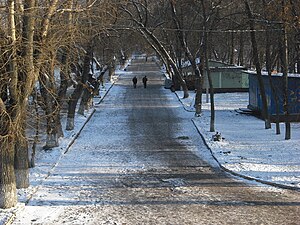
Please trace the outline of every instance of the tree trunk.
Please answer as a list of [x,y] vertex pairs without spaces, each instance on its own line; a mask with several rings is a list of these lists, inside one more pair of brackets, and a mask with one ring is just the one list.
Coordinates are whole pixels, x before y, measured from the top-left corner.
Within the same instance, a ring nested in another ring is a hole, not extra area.
[[72,93],[68,102],[68,113],[67,117],[66,130],[73,130],[75,126],[74,120],[75,118],[75,113],[77,104],[80,97],[82,93],[83,89],[83,85],[80,81],[76,86],[76,87],[73,93]]
[[55,121],[57,129],[57,134],[58,138],[63,137],[64,137],[64,134],[61,122],[61,110],[63,106],[67,91],[69,78],[68,80],[63,74],[65,73],[61,72],[61,82],[58,92],[57,99],[55,102],[54,106],[55,114]]
[[115,74],[115,68],[116,70],[115,66],[116,68],[115,62],[116,64],[115,59],[112,59],[112,61],[110,65],[109,66],[109,80],[112,81],[112,78]]
[[284,93],[284,103],[283,107],[285,120],[285,139],[287,140],[291,139],[291,127],[289,115],[289,100],[288,95],[289,97],[288,80],[288,46],[287,27],[287,20],[286,22],[287,16],[286,18],[287,12],[286,14],[287,7],[284,0],[282,0],[283,20],[283,31],[282,29],[283,43],[282,42],[283,50],[282,58],[283,68],[283,73]]
[[37,91],[38,90],[34,89],[33,96],[34,107],[35,113],[35,126],[34,124],[35,133],[33,142],[32,147],[32,151],[29,166],[30,168],[34,168],[35,166],[35,162],[36,148],[39,138],[39,133],[40,117],[38,109],[37,96]]
[[[71,71],[70,64],[71,53],[70,50],[70,46],[67,45],[65,49],[63,49],[62,60],[61,59],[62,67],[62,68],[60,72],[60,79],[61,81],[58,93],[57,105],[59,108],[57,115],[56,121],[56,125],[58,128],[58,137],[64,137],[64,134],[61,122],[61,113],[60,113],[63,106],[63,104],[66,98],[68,86],[69,84]],[[70,40],[72,38],[73,16],[73,12],[68,12],[67,17],[67,21],[68,25],[67,30],[67,35]],[[71,9],[72,7],[73,9],[73,0],[68,0],[67,3],[67,7]]]
[[26,118],[27,120],[26,109],[27,101],[23,100],[22,104],[21,101],[16,108],[17,112],[12,113],[17,115],[13,115],[13,117],[17,127],[17,129],[15,133],[15,141],[14,148],[15,146],[14,164],[16,181],[16,185],[17,189],[26,188],[30,187],[29,186],[29,170],[28,141],[26,137]]
[[238,65],[243,66],[244,64],[244,35],[242,31],[240,34],[239,50],[238,59]]
[[195,84],[196,94],[194,106],[196,111],[195,114],[196,116],[200,116],[200,115],[202,111],[202,75],[196,63],[196,61],[188,47],[185,34],[182,29],[178,18],[177,15],[175,7],[174,2],[170,0],[171,10],[172,8],[172,17],[175,25],[177,29],[177,33],[179,41],[180,41],[181,45],[185,52],[185,54],[191,64],[193,70],[195,75]]
[[45,104],[44,109],[46,113],[47,125],[47,137],[46,144],[43,148],[48,149],[58,146],[58,138],[57,125],[56,127],[57,121],[57,117],[55,113],[57,113],[56,108],[55,101],[57,100],[52,97],[56,94],[55,90],[53,74],[53,59],[56,55],[51,53],[53,53],[50,45],[50,57],[52,65],[50,65],[50,75],[48,80],[43,73],[48,71],[41,71],[41,66],[45,66],[46,63],[42,63],[43,57],[48,54],[43,46],[47,46],[47,38],[50,26],[51,19],[57,7],[58,0],[53,0],[50,4],[42,22],[42,29],[38,38],[39,43],[41,48],[37,49],[35,58],[37,62],[36,65],[36,71],[40,76],[40,83],[42,88],[41,92],[43,96],[44,104]]
[[24,10],[22,36],[22,48],[21,55],[24,60],[20,66],[21,67],[25,66],[25,71],[19,71],[18,78],[19,85],[18,89],[22,94],[18,96],[18,109],[17,114],[14,120],[18,121],[18,130],[16,135],[15,154],[14,164],[16,181],[16,185],[17,189],[29,187],[29,166],[28,145],[28,141],[26,137],[26,125],[27,117],[26,112],[28,101],[27,103],[27,98],[31,93],[34,84],[36,79],[35,78],[33,62],[33,41],[35,20],[33,15],[35,2],[34,0],[28,0],[24,2]]
[[60,71],[60,85],[58,89],[57,100],[56,106],[57,110],[56,117],[56,123],[58,135],[58,137],[64,137],[63,128],[62,129],[61,118],[61,110],[63,106],[64,102],[66,98],[67,93],[68,85],[70,81],[70,77],[69,74],[71,73],[69,64],[70,54],[69,49],[66,49],[62,56],[62,60],[61,61],[62,67]]
[[0,121],[0,208],[9,208],[14,207],[17,203],[17,199],[16,184],[14,170],[14,144],[13,146],[14,141],[13,134],[9,133],[12,129],[9,117],[5,109],[5,106],[1,98],[0,101],[0,116],[1,114]]
[[[80,79],[76,85],[75,89],[69,98],[68,105],[67,121],[66,126],[66,130],[73,130],[75,126],[74,122],[75,116],[76,107],[79,99],[82,93],[83,89],[82,76],[83,76],[81,72],[80,72],[78,68],[76,72],[78,78],[79,76],[80,78]],[[79,65],[78,66],[79,68]]]
[[[28,142],[25,136],[25,132],[23,137],[18,137],[15,146],[15,155],[14,164],[16,180],[16,185],[17,189],[26,188],[30,187],[29,186],[29,168],[28,149]],[[23,131],[26,129],[22,129]]]
[[55,96],[55,91],[52,83],[53,82],[48,79],[52,76],[46,76],[43,74],[47,72],[41,72],[39,77],[40,85],[40,91],[42,96],[43,102],[43,103],[42,107],[45,113],[46,119],[46,134],[47,134],[45,146],[42,147],[45,149],[50,149],[56,147],[58,147],[58,135],[56,123],[57,120],[56,115],[56,103],[55,105],[56,100],[54,96]]
[[202,92],[203,76],[198,74],[201,74],[199,67],[197,65],[197,69],[195,71],[195,92],[196,90],[194,106],[195,108],[195,116],[200,116],[202,112]]
[[274,86],[272,76],[272,70],[270,64],[271,59],[270,56],[270,45],[267,43],[271,43],[270,42],[269,34],[265,34],[267,35],[266,41],[267,39],[266,48],[266,67],[268,74],[270,86],[271,86],[272,94],[274,96],[276,111],[276,134],[280,134],[280,129],[279,112],[279,100],[278,95]]
[[88,87],[85,87],[83,91],[83,92],[80,103],[78,111],[78,114],[83,115],[84,115],[85,110],[88,110],[89,106],[88,108],[88,103],[91,98],[91,92]]
[[249,21],[249,25],[251,30],[250,35],[252,44],[253,56],[256,69],[258,82],[259,84],[260,92],[262,100],[262,118],[264,119],[265,123],[265,129],[270,129],[271,125],[268,110],[268,104],[264,86],[262,74],[261,70],[261,66],[259,60],[259,54],[256,39],[254,21],[255,18],[253,16],[248,0],[244,0],[247,16],[248,14]]
[[[81,77],[81,79],[76,86],[75,90],[72,94],[68,103],[69,105],[68,110],[67,121],[66,130],[73,130],[75,125],[74,124],[75,114],[76,108],[78,101],[81,96],[84,89],[84,86],[86,86],[87,80],[88,75],[90,71],[90,63],[92,59],[92,47],[90,44],[87,49],[84,58],[84,62]],[[79,113],[83,115],[84,113],[84,108],[81,108]]]
[[88,46],[88,49],[85,55],[83,69],[82,78],[83,88],[83,92],[81,100],[79,107],[78,114],[83,115],[84,115],[84,112],[87,107],[88,101],[91,95],[90,86],[89,88],[90,83],[88,82],[89,80],[89,76],[91,76],[90,71],[90,65],[92,58],[92,46]]
[[[26,113],[27,96],[30,91],[26,87],[28,79],[30,82],[30,74],[26,74],[28,67],[25,67],[25,72],[19,70],[19,67],[17,57],[17,51],[18,53],[16,38],[16,28],[14,19],[15,17],[15,1],[9,1],[9,17],[10,33],[12,44],[12,56],[10,72],[11,73],[10,92],[10,104],[9,111],[10,119],[14,125],[16,130],[15,129],[13,134],[16,144],[11,146],[14,150],[13,160],[10,162],[14,165],[15,173],[14,185],[18,188],[26,188],[29,186],[28,165],[28,146],[27,141],[25,135]],[[23,41],[25,36],[27,37],[27,21],[25,16],[24,19],[24,26]],[[21,56],[25,56],[24,52],[25,51],[21,52]],[[23,44],[23,50],[28,44]]]
[[59,101],[58,103],[57,101],[54,107],[55,112],[54,117],[55,123],[57,134],[57,138],[64,137],[64,134],[61,121],[61,111],[62,105],[61,107],[62,101],[60,105]]
[[[16,185],[14,169],[13,165],[14,157],[14,145],[10,144],[14,141],[8,139],[1,136],[0,139],[0,149],[1,147],[0,156],[0,208],[4,209],[14,207],[17,203],[17,198]],[[3,129],[2,125],[1,128]]]
[[296,73],[300,74],[300,33],[298,33],[296,39],[297,42],[296,47],[296,53],[297,51],[296,55],[297,53],[296,60],[296,65],[297,63],[296,69]]
[[[207,17],[205,7],[205,2],[202,0],[201,1],[202,7],[203,13],[202,13],[204,21],[204,26],[203,24],[204,29],[203,40],[203,53],[202,57],[205,61],[205,64],[208,81],[209,85],[210,93],[211,110],[210,127],[210,132],[214,132],[215,130],[215,113],[214,96],[214,92],[212,80],[209,66],[208,49],[208,38],[207,21]],[[232,35],[232,44],[233,42],[233,33]]]
[[230,43],[230,64],[233,65],[234,65],[235,58],[234,56],[235,52],[234,43],[234,32],[231,32]]
[[[274,96],[276,111],[276,134],[280,134],[280,130],[279,111],[279,100],[278,95],[276,91],[275,87],[273,83],[272,74],[271,52],[271,46],[270,29],[267,23],[266,29],[266,33],[265,31],[266,37],[266,68],[268,73],[269,81],[271,88],[272,92],[272,96]],[[263,0],[263,5],[266,9],[267,6],[266,2],[267,1]],[[265,16],[267,19],[267,15],[265,11]]]

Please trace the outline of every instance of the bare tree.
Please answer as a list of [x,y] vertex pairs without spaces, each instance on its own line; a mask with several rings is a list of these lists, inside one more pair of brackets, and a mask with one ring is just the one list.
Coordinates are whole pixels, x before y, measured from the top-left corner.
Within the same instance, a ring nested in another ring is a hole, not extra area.
[[202,57],[204,61],[205,59],[205,66],[208,80],[209,84],[210,93],[211,111],[210,128],[210,132],[214,132],[215,130],[215,113],[214,96],[214,92],[211,75],[210,72],[209,64],[208,49],[208,34],[209,34],[207,25],[208,19],[209,21],[207,14],[204,1],[202,0],[201,1],[202,6],[203,24],[203,28],[204,32],[203,37],[203,50]]
[[[42,20],[38,17],[39,13],[39,2],[34,0],[24,0],[23,5],[20,5],[21,1],[8,0],[7,3],[7,20],[4,20],[8,27],[7,32],[3,34],[8,42],[7,48],[4,52],[9,52],[10,57],[5,58],[1,56],[1,62],[4,66],[2,70],[10,79],[2,79],[6,82],[2,85],[0,104],[1,111],[0,116],[1,128],[0,178],[0,208],[8,208],[14,206],[17,200],[16,192],[16,188],[26,187],[29,185],[28,176],[28,142],[25,136],[26,122],[26,113],[28,98],[32,93],[34,86],[41,71],[45,71],[45,67],[47,59],[46,48],[48,40],[49,31],[51,26],[51,20],[57,9],[57,0],[50,1],[48,10]],[[41,21],[41,27],[37,25],[37,21]],[[13,146],[11,143],[17,143]],[[15,10],[19,10],[17,14]],[[20,7],[16,8],[17,4]]]
[[[27,99],[31,92],[36,78],[34,74],[33,61],[33,24],[34,26],[33,12],[35,1],[33,0],[26,0],[24,6],[27,10],[24,18],[23,37],[26,38],[26,43],[23,39],[21,44],[22,48],[18,48],[17,38],[16,33],[17,29],[16,25],[15,16],[16,9],[15,8],[16,2],[12,0],[8,1],[9,35],[11,38],[11,51],[12,59],[8,62],[10,66],[8,72],[11,76],[11,82],[8,83],[9,93],[5,102],[1,98],[0,102],[1,108],[0,118],[1,124],[1,133],[0,174],[1,179],[0,184],[0,208],[8,208],[14,206],[17,201],[16,191],[17,183],[19,187],[24,187],[28,186],[28,157],[26,153],[27,147],[22,140],[24,140],[24,115],[26,112]],[[28,63],[25,67],[21,72],[19,63],[23,63],[23,60],[17,61],[17,52],[23,50],[24,50],[22,57]],[[10,144],[16,141],[18,144],[15,146]],[[16,184],[16,177],[18,181]]]
[[189,96],[188,91],[186,84],[178,67],[173,59],[163,44],[154,33],[155,29],[152,27],[157,27],[162,23],[160,22],[157,24],[153,24],[153,26],[149,27],[150,12],[149,11],[149,2],[146,0],[144,5],[142,0],[139,2],[135,1],[131,1],[131,4],[128,4],[127,7],[122,7],[122,10],[127,14],[137,27],[136,30],[141,33],[144,38],[149,42],[154,49],[164,60],[164,62],[168,63],[172,69],[183,90],[185,99]]
[[288,46],[287,25],[287,21],[288,23],[287,16],[288,10],[287,5],[285,0],[282,0],[282,19],[283,23],[282,36],[282,47],[283,45],[282,51],[282,55],[283,73],[284,93],[284,101],[283,106],[284,106],[285,126],[285,139],[288,140],[291,138],[291,128],[289,114],[289,100],[288,79]]
[[263,82],[262,73],[262,69],[259,58],[259,54],[255,31],[255,26],[254,22],[255,18],[254,17],[248,0],[244,0],[245,7],[247,15],[249,20],[250,34],[252,45],[254,61],[256,69],[258,82],[259,84],[260,92],[262,100],[262,116],[265,121],[265,128],[267,129],[271,128],[271,125],[268,110],[268,104],[266,96],[265,87]]
[[202,110],[202,78],[203,80],[202,75],[196,61],[196,55],[193,55],[188,47],[186,35],[184,31],[177,15],[177,14],[174,1],[170,0],[170,3],[172,12],[172,16],[175,26],[177,30],[177,36],[181,44],[181,46],[184,50],[186,56],[190,63],[195,75],[195,84],[196,94],[194,106],[195,106],[196,111],[195,115],[198,116],[201,114]]
[[[272,33],[271,28],[272,22],[268,19],[267,10],[265,10],[264,13],[265,20],[267,21],[265,27],[266,31],[265,32],[266,37],[265,48],[265,54],[266,64],[265,62],[267,73],[268,71],[269,82],[271,87],[272,95],[274,96],[276,108],[276,134],[280,134],[280,130],[279,111],[279,99],[278,94],[274,85],[272,74],[273,69],[272,67],[274,59],[274,57],[272,57],[271,50],[272,41],[271,40],[271,35]],[[262,0],[264,10],[265,9],[269,8],[268,7],[266,0]]]

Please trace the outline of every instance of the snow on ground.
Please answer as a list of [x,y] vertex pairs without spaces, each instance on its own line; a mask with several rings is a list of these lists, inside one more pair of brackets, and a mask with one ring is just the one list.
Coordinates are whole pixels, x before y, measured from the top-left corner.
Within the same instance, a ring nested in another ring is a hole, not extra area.
[[[24,208],[24,204],[29,201],[43,183],[51,174],[60,159],[68,149],[76,137],[92,115],[95,109],[92,108],[86,111],[84,116],[76,114],[75,122],[75,126],[74,130],[70,131],[64,130],[64,137],[59,139],[60,146],[52,149],[48,151],[43,150],[43,141],[40,142],[37,147],[35,162],[35,167],[30,169],[29,180],[30,178],[30,184],[29,188],[25,189],[19,189],[17,194],[19,203],[15,208],[9,209],[4,210],[0,209],[0,225],[9,224],[13,217],[14,217],[18,210],[22,210]],[[94,98],[94,104],[99,104],[100,102],[121,74],[130,73],[120,69],[116,70],[115,74],[110,80],[106,79],[105,85],[100,88],[99,96]],[[61,121],[63,127],[66,127],[66,117],[64,116]],[[101,96],[102,98],[98,97]]]
[[[213,156],[223,168],[237,174],[265,182],[274,183],[294,188],[300,188],[300,123],[292,123],[292,140],[284,140],[284,125],[281,123],[281,135],[275,135],[275,126],[268,130],[264,129],[264,122],[256,117],[237,113],[235,109],[247,107],[248,102],[248,93],[231,93],[215,94],[216,121],[215,125],[216,131],[220,132],[225,139],[220,142],[212,141],[212,135],[215,133],[209,132],[210,116],[210,103],[203,103],[203,114],[199,117],[194,117],[194,95],[191,91],[190,97],[186,99],[182,99],[182,92],[175,92],[195,125],[210,149]],[[15,209],[0,210],[0,225],[4,224],[15,214],[18,209],[24,207],[24,202],[28,201],[42,183],[50,174],[65,151],[92,114],[94,110],[89,110],[85,116],[77,116],[75,126],[75,130],[65,133],[65,138],[60,140],[60,146],[45,153],[43,150],[37,154],[36,165],[30,172],[30,177],[31,187],[25,190],[18,190],[19,200],[20,204]],[[106,83],[100,94],[103,98],[108,90],[112,87],[113,81]],[[120,74],[129,73],[124,71],[117,71],[116,76],[112,79],[116,79]],[[203,96],[203,102],[205,102],[205,96]],[[100,100],[96,98],[96,103]]]
[[[219,94],[215,94],[215,104],[216,114],[215,131],[221,133],[224,140],[220,142],[211,140],[215,132],[210,132],[210,103],[205,103],[205,94],[203,97],[203,114],[199,117],[192,118],[194,123],[209,147],[214,157],[224,169],[231,171],[234,173],[268,183],[272,183],[292,188],[300,189],[300,123],[292,123],[292,140],[285,140],[285,128],[284,123],[280,123],[281,129],[281,134],[276,136],[275,129],[275,124],[272,124],[272,129],[264,130],[264,122],[261,120],[251,115],[239,114],[235,110],[241,108],[246,108],[248,104],[248,93],[223,93]],[[190,93],[190,97],[186,99],[182,99],[183,93],[177,91],[177,94],[187,111],[193,112],[194,93]]]

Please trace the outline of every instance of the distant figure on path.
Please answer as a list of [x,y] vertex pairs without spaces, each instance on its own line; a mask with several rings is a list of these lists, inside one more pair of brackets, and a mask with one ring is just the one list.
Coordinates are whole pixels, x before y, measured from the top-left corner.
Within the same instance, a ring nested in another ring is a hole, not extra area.
[[137,77],[135,75],[132,80],[133,84],[133,87],[136,88],[137,84]]
[[142,80],[143,84],[144,84],[144,88],[148,87],[147,86],[147,82],[148,80],[146,76],[144,76]]

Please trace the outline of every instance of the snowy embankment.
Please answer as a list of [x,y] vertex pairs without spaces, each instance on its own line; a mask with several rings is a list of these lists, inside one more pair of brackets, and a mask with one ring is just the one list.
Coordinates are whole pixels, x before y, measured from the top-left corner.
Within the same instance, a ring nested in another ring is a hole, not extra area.
[[[292,140],[284,140],[285,128],[283,122],[281,125],[281,135],[275,135],[275,124],[272,124],[272,129],[264,130],[264,122],[261,120],[251,115],[239,114],[235,110],[241,108],[246,108],[248,104],[248,93],[223,93],[221,94],[215,94],[215,104],[216,114],[215,131],[220,133],[224,140],[220,141],[213,141],[212,137],[215,133],[209,132],[210,128],[210,103],[203,103],[203,113],[201,117],[193,118],[193,122],[205,140],[214,157],[223,168],[241,176],[276,185],[291,188],[300,189],[300,123],[292,123]],[[193,112],[194,97],[194,93],[191,93],[190,97],[186,99],[182,99],[182,92],[177,93],[186,110]]]

